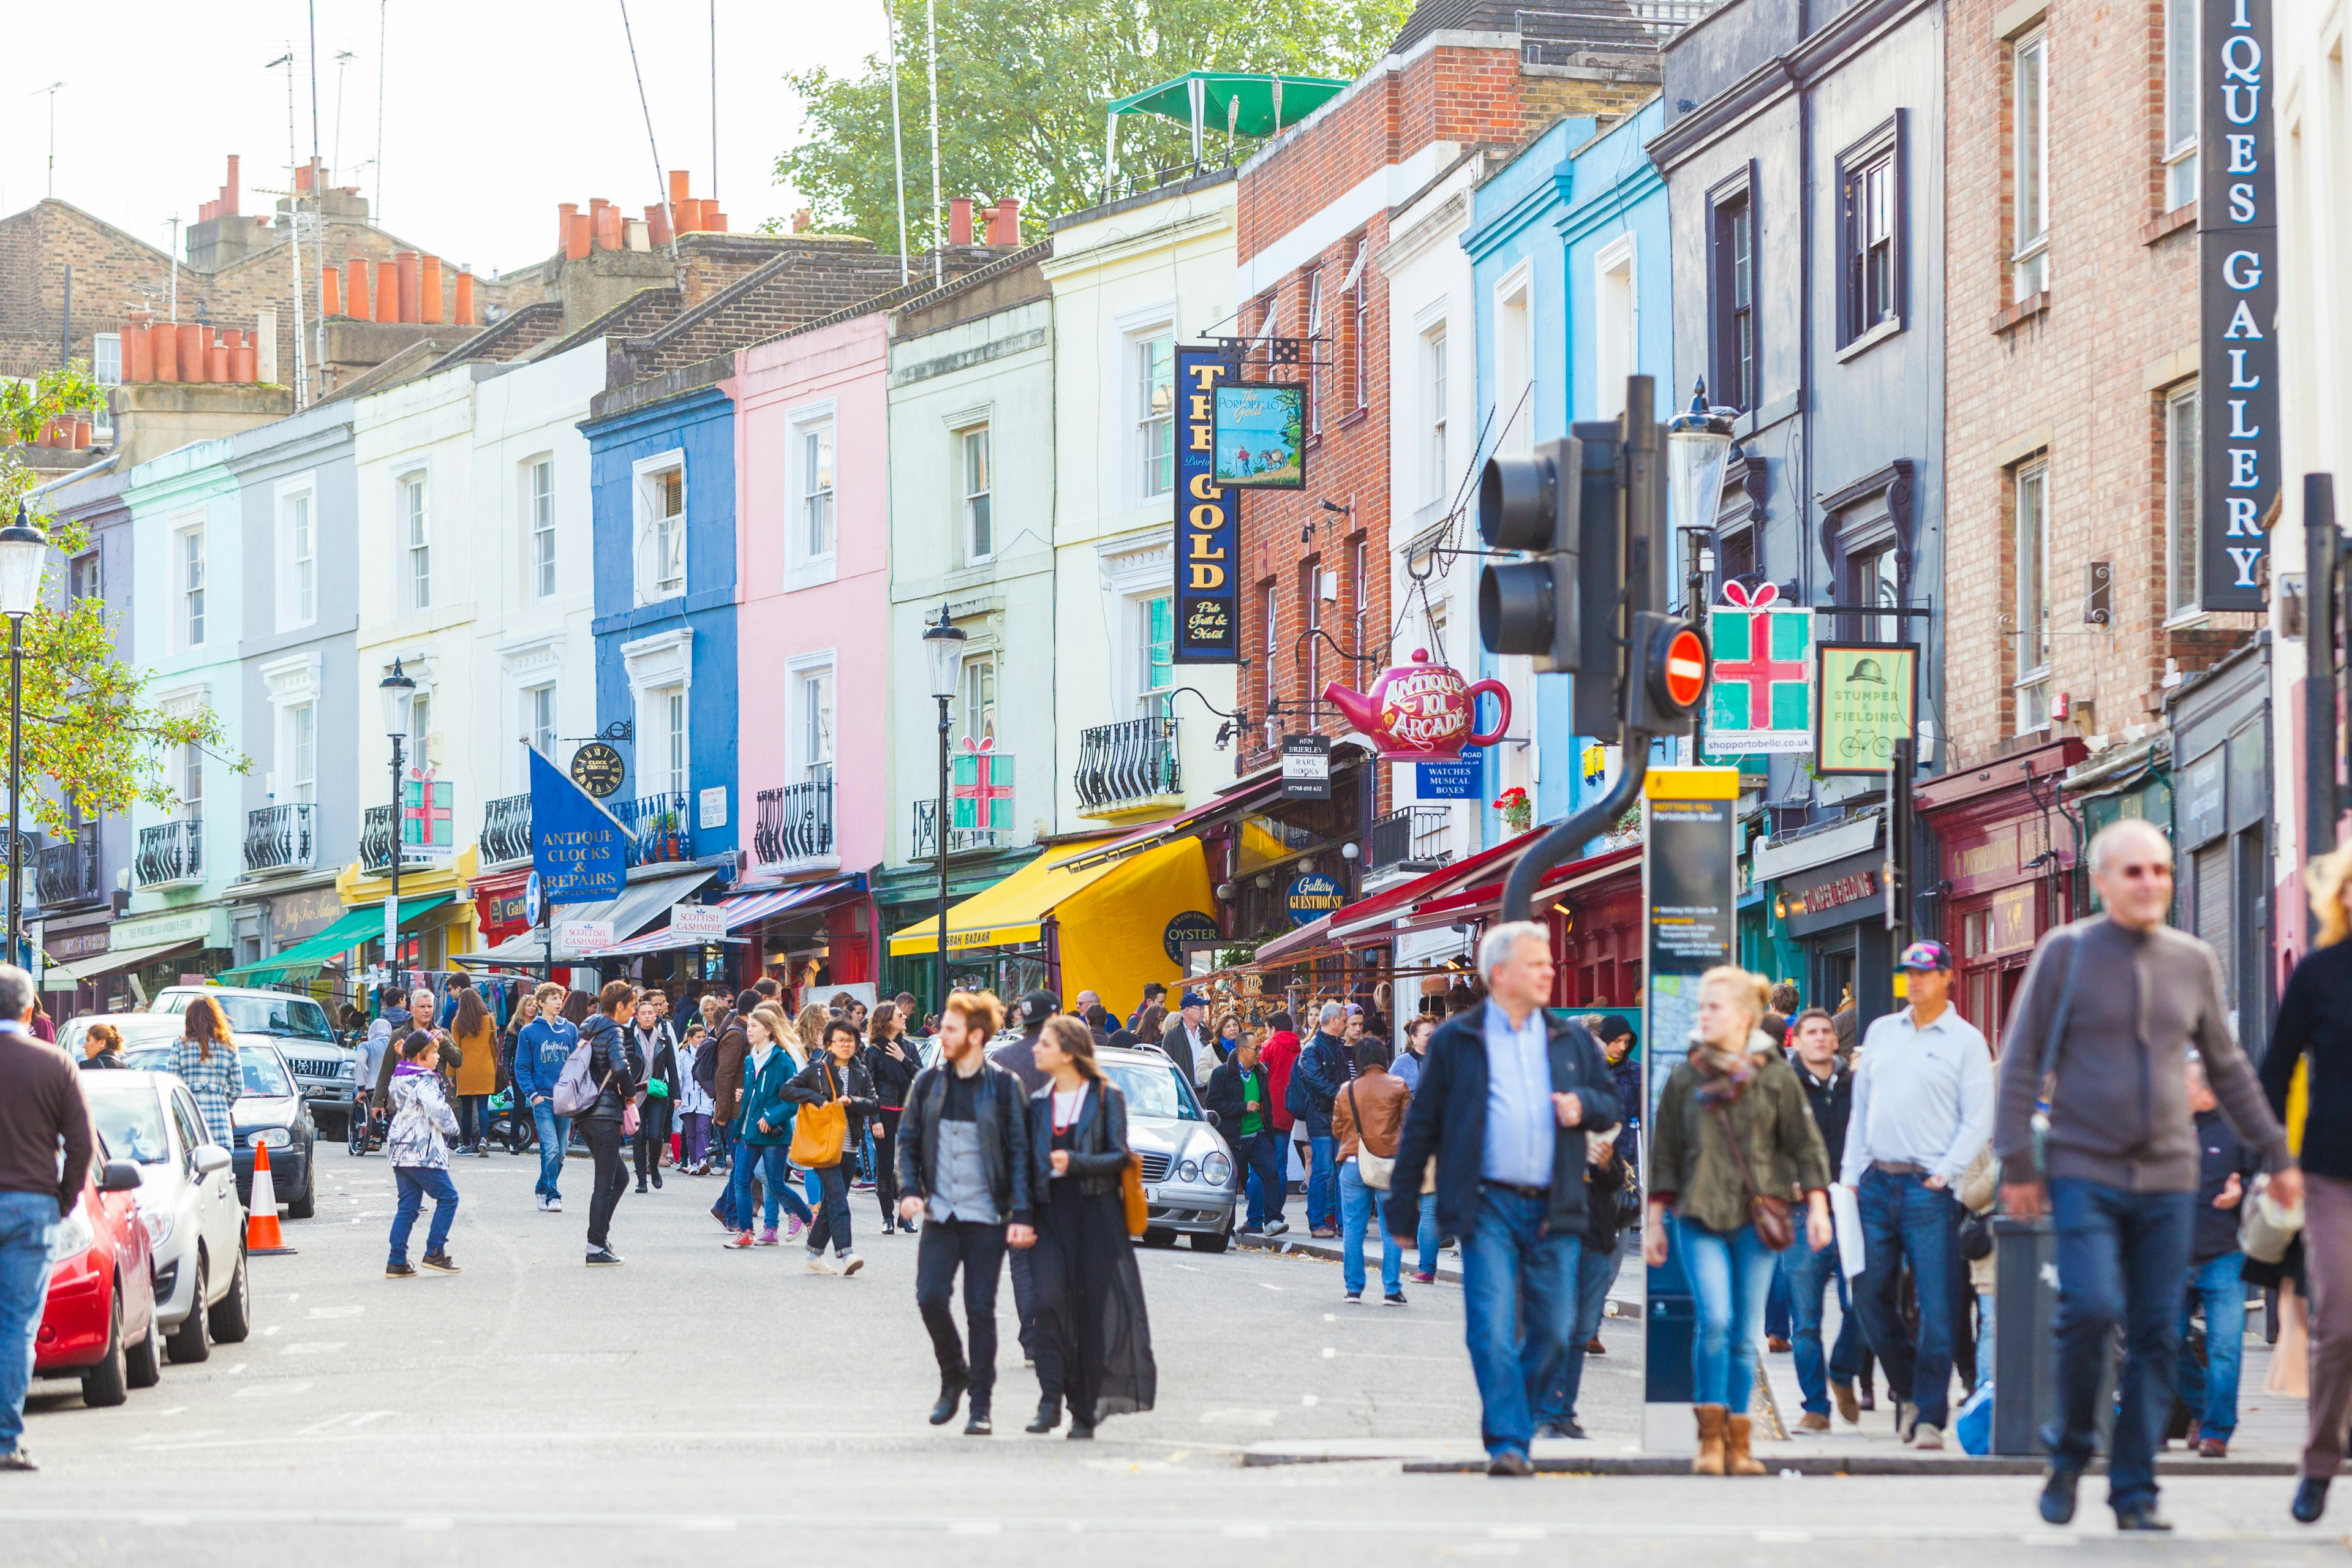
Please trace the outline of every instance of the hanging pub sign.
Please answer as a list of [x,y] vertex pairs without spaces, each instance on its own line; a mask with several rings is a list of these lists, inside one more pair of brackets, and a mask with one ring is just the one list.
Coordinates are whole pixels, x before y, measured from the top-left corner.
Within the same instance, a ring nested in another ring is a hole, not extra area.
[[1916,742],[1917,644],[1837,643],[1817,644],[1817,711],[1814,771],[1817,775],[1883,774],[1891,771],[1895,742]]
[[2201,577],[2196,602],[2206,610],[2265,609],[2266,520],[2281,489],[2277,345],[2278,256],[2271,42],[2272,0],[2201,0],[2199,35],[2200,100],[2199,231],[2200,334],[2199,394]]
[[1175,350],[1179,439],[1175,458],[1175,621],[1171,659],[1176,665],[1234,665],[1239,661],[1238,585],[1234,574],[1238,550],[1239,494],[1219,484],[1213,475],[1215,453],[1214,390],[1230,369],[1215,348],[1181,346]]
[[1302,384],[1226,382],[1213,388],[1214,458],[1213,478],[1218,484],[1243,489],[1304,489],[1304,451],[1307,387]]
[[[1322,692],[1356,730],[1376,742],[1381,761],[1418,763],[1458,758],[1465,745],[1493,745],[1508,730],[1510,697],[1503,682],[1489,679],[1468,684],[1451,666],[1431,663],[1428,650],[1416,648],[1410,662],[1385,669],[1369,693],[1360,693],[1334,680]],[[1475,700],[1481,692],[1493,694],[1500,709],[1494,730],[1475,734]]]
[[1285,734],[1281,744],[1282,795],[1285,799],[1327,800],[1330,798],[1329,772],[1330,739],[1319,734]]
[[1776,586],[1767,583],[1751,591],[1736,580],[1724,584],[1725,602],[1710,609],[1709,641],[1713,660],[1706,737],[1709,762],[1721,762],[1745,753],[1802,752],[1813,746],[1812,613],[1780,605]]
[[632,834],[599,801],[564,775],[538,750],[529,752],[532,818],[533,869],[546,904],[608,900],[618,897],[624,887],[625,846]]

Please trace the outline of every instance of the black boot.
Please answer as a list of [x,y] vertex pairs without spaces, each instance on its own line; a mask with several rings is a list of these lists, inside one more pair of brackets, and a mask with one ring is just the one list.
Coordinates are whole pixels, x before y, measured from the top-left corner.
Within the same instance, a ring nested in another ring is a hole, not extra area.
[[2292,1516],[2299,1522],[2308,1524],[2317,1521],[2324,1512],[2330,1477],[2305,1477],[2301,1479],[2291,1506]]
[[964,1436],[988,1436],[992,1434],[992,1422],[988,1400],[982,1394],[975,1393],[971,1404]]
[[929,1423],[934,1426],[943,1426],[952,1419],[967,1384],[967,1379],[961,1376],[943,1378],[940,1397],[929,1414]]
[[2063,1526],[2072,1521],[2075,1510],[2077,1488],[2081,1474],[2081,1469],[2053,1465],[2047,1472],[2039,1505],[2041,1515],[2047,1523]]
[[1049,1433],[1060,1423],[1061,1403],[1058,1395],[1048,1395],[1042,1398],[1034,1417],[1024,1429],[1028,1434],[1040,1435]]

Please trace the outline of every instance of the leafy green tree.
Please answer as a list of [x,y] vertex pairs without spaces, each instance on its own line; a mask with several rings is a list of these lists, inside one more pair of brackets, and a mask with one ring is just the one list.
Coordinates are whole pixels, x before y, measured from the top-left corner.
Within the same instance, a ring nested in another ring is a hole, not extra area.
[[[1104,187],[1104,110],[1108,101],[1196,68],[1351,78],[1382,57],[1412,5],[1408,0],[937,0],[941,195],[1018,196],[1026,236],[1042,235],[1046,219],[1100,202]],[[870,56],[854,75],[816,69],[786,77],[806,110],[808,139],[776,160],[775,174],[808,200],[822,227],[861,236],[891,251],[898,243],[889,69],[887,56]],[[931,231],[924,0],[887,0],[896,30],[906,164],[908,247],[920,251]],[[1190,159],[1188,126],[1140,114],[1120,127],[1120,165],[1127,172],[1171,167]],[[1224,128],[1212,126],[1213,143],[1222,152]]]

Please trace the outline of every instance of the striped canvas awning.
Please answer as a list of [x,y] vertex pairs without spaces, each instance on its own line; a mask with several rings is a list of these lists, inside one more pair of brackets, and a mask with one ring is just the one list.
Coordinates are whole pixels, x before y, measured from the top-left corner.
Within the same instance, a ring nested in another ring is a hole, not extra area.
[[[834,895],[856,886],[854,879],[839,879],[740,895],[723,900],[719,907],[725,911],[727,931],[732,939],[733,933],[779,913],[829,900]],[[607,947],[593,950],[584,956],[600,961],[708,946],[709,939],[697,936],[678,937],[665,923],[663,927]]]

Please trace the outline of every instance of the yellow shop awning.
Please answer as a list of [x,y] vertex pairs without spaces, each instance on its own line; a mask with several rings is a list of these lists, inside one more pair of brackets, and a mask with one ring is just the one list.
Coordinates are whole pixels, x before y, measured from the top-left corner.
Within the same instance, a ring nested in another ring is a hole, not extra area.
[[[1110,840],[1107,838],[1064,846],[1041,856],[993,885],[951,907],[947,913],[950,951],[1024,945],[1042,940],[1044,923],[1063,900],[1118,870],[1124,862],[1108,861],[1074,872],[1064,869],[1065,865]],[[894,956],[931,952],[938,949],[939,920],[935,915],[892,935],[889,948]]]

